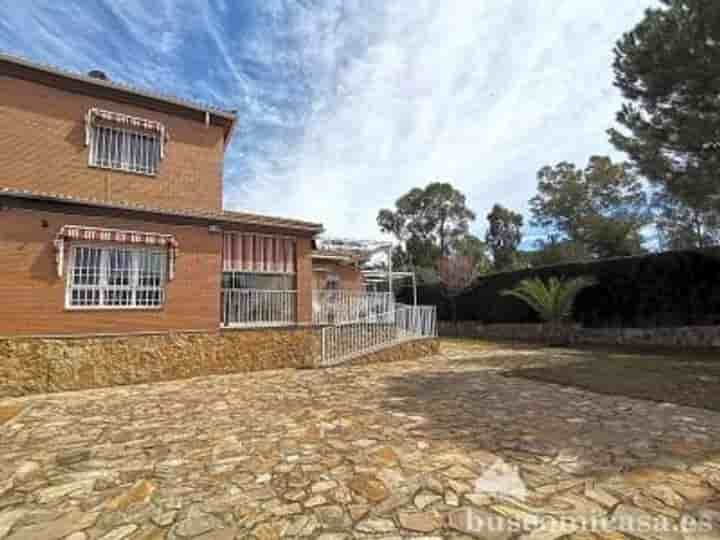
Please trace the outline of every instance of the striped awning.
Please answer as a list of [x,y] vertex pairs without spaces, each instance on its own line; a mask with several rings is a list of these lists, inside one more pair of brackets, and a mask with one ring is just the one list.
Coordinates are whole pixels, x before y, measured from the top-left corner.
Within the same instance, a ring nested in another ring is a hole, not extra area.
[[295,239],[287,237],[246,233],[224,233],[223,242],[223,271],[284,274],[290,274],[295,273]]
[[91,134],[91,128],[100,120],[119,125],[126,128],[154,132],[160,134],[160,140],[161,158],[165,158],[165,142],[170,139],[168,132],[164,125],[160,122],[111,111],[104,110],[97,108],[90,108],[87,113],[85,118],[86,130],[86,138],[85,142],[86,146],[90,144]]
[[56,250],[56,259],[58,276],[62,276],[66,241],[112,242],[128,244],[139,244],[147,246],[159,246],[168,248],[168,279],[173,280],[175,271],[175,264],[179,246],[177,241],[172,235],[150,232],[129,231],[125,230],[69,225],[63,225],[57,234],[54,243]]

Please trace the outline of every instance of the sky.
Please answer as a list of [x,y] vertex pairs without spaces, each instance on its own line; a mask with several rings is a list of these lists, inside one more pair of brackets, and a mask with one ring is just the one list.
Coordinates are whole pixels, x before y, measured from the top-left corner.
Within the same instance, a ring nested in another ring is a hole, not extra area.
[[[483,235],[486,214],[495,202],[527,214],[527,204],[535,189],[538,168],[567,159],[583,166],[591,154],[608,154],[622,159],[609,145],[605,131],[611,126],[622,99],[612,84],[612,49],[616,40],[639,21],[650,0],[271,0],[0,0],[0,50],[80,72],[101,68],[114,80],[203,102],[238,112],[238,128],[227,153],[224,172],[225,208],[321,221],[331,237],[381,238],[375,220],[379,208],[390,207],[406,190],[438,180],[450,182],[465,193],[478,219],[471,229]],[[542,233],[529,228],[526,245]]]

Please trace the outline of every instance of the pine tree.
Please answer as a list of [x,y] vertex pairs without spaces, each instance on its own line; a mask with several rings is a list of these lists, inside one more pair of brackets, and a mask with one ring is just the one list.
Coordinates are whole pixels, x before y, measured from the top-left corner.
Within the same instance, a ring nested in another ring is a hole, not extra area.
[[614,65],[615,83],[626,100],[616,118],[625,129],[609,129],[610,140],[619,149],[627,153],[640,172],[675,201],[696,213],[703,214],[720,208],[720,2],[713,0],[662,0],[662,8],[647,10],[644,19],[631,31],[625,34],[616,44]]
[[496,270],[500,271],[513,269],[518,264],[518,248],[522,240],[523,216],[496,203],[487,217],[489,226],[486,235],[486,242],[493,256],[493,263]]

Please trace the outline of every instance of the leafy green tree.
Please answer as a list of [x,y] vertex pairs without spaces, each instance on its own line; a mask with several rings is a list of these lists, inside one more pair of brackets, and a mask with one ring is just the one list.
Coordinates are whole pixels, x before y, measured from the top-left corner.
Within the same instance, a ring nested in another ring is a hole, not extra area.
[[602,216],[592,216],[585,221],[585,248],[596,257],[604,258],[635,255],[647,252],[643,246],[643,238],[641,232],[644,223],[625,218],[609,218]]
[[469,258],[475,262],[475,271],[481,275],[489,272],[492,265],[488,252],[488,248],[487,244],[477,237],[471,234],[467,234],[459,238],[455,239],[451,248],[452,254]]
[[432,267],[438,256],[449,254],[452,243],[467,233],[471,222],[475,219],[475,215],[467,206],[465,195],[448,183],[434,182],[423,188],[414,188],[395,201],[395,210],[385,209],[380,210],[377,217],[377,222],[382,232],[392,234],[405,249],[407,264],[411,266],[424,266],[429,262]]
[[546,283],[541,278],[524,279],[514,289],[501,291],[502,296],[512,296],[523,301],[535,311],[543,321],[549,323],[553,336],[557,337],[560,326],[572,317],[574,303],[579,293],[587,288],[597,284],[595,278],[583,276],[564,281],[552,276]]
[[[671,233],[670,238],[686,238],[682,215],[707,216],[720,209],[720,89],[720,2],[707,0],[661,0],[662,7],[647,10],[643,19],[616,43],[614,65],[615,83],[626,99],[616,117],[622,128],[609,130],[610,139],[614,146],[627,153],[632,162],[644,176],[664,190],[672,200],[671,209],[664,217],[663,227],[667,230],[680,229],[678,235]],[[690,235],[699,247],[708,237],[698,229]],[[703,228],[715,235],[718,227],[701,218]]]
[[486,235],[486,242],[492,254],[494,269],[498,271],[511,269],[518,263],[518,248],[522,240],[523,216],[496,203],[487,217],[489,225]]
[[720,243],[720,213],[714,209],[701,209],[697,207],[691,207],[664,191],[659,191],[654,198],[654,206],[656,210],[656,228],[658,235],[658,242],[661,248],[672,250],[708,247]]
[[584,170],[579,169],[572,163],[562,162],[553,167],[549,166],[543,167],[538,173],[538,194],[530,200],[533,224],[555,231],[556,236],[576,246],[578,252],[599,257],[627,255],[642,252],[642,242],[641,229],[651,221],[643,185],[627,163],[615,163],[607,156],[592,156]]
[[431,268],[435,266],[435,262],[441,253],[439,246],[431,238],[422,238],[415,236],[411,236],[406,243],[406,249],[408,256],[411,260],[414,267],[418,267]]
[[551,234],[547,240],[540,240],[535,243],[536,250],[526,252],[526,256],[531,267],[539,267],[555,265],[570,261],[584,260],[588,255],[584,247],[576,242],[569,240],[561,239],[555,234]]

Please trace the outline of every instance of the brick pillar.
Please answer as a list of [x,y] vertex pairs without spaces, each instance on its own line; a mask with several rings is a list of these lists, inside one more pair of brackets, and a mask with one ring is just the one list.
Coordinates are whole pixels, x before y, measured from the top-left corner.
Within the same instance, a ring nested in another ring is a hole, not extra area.
[[297,238],[296,247],[297,310],[297,319],[299,324],[308,324],[312,323],[312,247],[310,238]]

